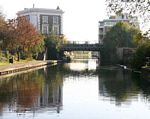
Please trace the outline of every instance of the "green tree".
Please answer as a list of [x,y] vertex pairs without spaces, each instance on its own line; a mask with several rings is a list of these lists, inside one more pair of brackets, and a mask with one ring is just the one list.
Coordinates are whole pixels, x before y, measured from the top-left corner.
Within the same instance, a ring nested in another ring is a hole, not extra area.
[[119,60],[117,54],[117,48],[124,47],[128,47],[132,48],[137,46],[135,45],[134,40],[135,36],[139,33],[139,30],[134,28],[133,26],[128,23],[124,22],[120,22],[118,23],[109,30],[106,34],[104,38],[102,51],[101,54],[102,60],[102,64],[116,64]]
[[134,56],[131,62],[132,69],[133,68],[137,69],[141,69],[141,67],[145,65],[146,59],[147,56],[148,58],[150,53],[149,46],[150,38],[149,40],[150,32],[149,24],[150,18],[149,20],[150,12],[150,1],[148,0],[106,0],[107,4],[107,9],[109,14],[112,13],[128,13],[132,19],[131,15],[132,16],[137,16],[142,22],[143,27],[147,28],[146,29],[146,32],[140,33],[134,38],[135,42],[138,46],[138,47]]
[[45,45],[46,49],[48,52],[48,59],[61,59],[63,57],[63,53],[61,51],[61,45],[68,42],[67,41],[67,40],[64,35],[60,35],[60,36],[53,34],[55,33],[50,33],[49,36],[48,35],[45,39]]
[[42,53],[44,50],[44,40],[42,41],[37,45],[35,45],[29,49],[29,52],[33,55],[31,57],[35,58],[33,59],[38,59],[39,53]]
[[145,38],[140,41],[142,41],[141,45],[140,43],[137,49],[135,54],[134,55],[133,59],[131,60],[131,64],[132,68],[139,70],[143,67],[141,66],[145,66],[147,61],[147,57],[150,57],[150,39],[146,38],[148,39]]
[[143,34],[140,32],[135,36],[134,41],[138,46],[140,46],[146,43],[148,43],[149,39],[147,36],[147,32],[146,34]]

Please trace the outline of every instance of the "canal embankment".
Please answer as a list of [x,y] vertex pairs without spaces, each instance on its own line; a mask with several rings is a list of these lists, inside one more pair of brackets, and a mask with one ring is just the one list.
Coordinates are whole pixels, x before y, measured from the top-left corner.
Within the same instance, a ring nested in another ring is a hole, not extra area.
[[120,67],[124,70],[127,70],[135,73],[139,73],[141,77],[142,80],[147,81],[148,81],[149,84],[150,82],[150,66],[144,66],[140,69],[142,70],[136,70],[126,67],[128,66],[122,65],[117,65]]
[[19,72],[28,70],[44,66],[49,65],[55,65],[59,62],[61,61],[53,60],[48,60],[46,61],[30,61],[22,63],[16,64],[10,64],[2,66],[0,66],[0,76],[5,75],[6,75]]
[[130,71],[136,73],[141,73],[141,71],[140,70],[136,70],[126,66],[126,65],[117,64],[117,66],[122,68],[122,69]]

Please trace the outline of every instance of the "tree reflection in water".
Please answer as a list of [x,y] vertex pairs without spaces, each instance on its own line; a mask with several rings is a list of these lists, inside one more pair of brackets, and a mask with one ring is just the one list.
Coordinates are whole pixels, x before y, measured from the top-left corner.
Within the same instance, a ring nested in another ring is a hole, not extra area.
[[[62,109],[63,101],[63,82],[65,86],[65,79],[69,82],[69,78],[74,77],[73,80],[77,78],[79,84],[82,79],[86,80],[88,86],[92,86],[88,82],[93,79],[97,82],[93,84],[99,83],[99,97],[103,99],[103,101],[107,101],[111,103],[115,103],[115,105],[120,106],[123,104],[132,104],[129,102],[138,100],[139,97],[144,99],[146,102],[150,100],[150,84],[140,79],[140,76],[127,71],[115,68],[107,67],[109,68],[93,69],[91,70],[88,66],[86,61],[79,63],[85,63],[84,70],[74,70],[70,68],[69,64],[55,66],[34,71],[9,77],[4,78],[0,78],[0,111],[1,115],[8,111],[9,112],[23,113],[31,112],[35,113],[36,112],[40,112],[38,113],[49,111],[53,113],[59,113]],[[95,84],[92,88],[96,91],[95,88]],[[84,95],[84,92],[80,93]],[[87,78],[92,77],[92,79]],[[73,88],[75,87],[70,87]]]
[[[116,70],[111,70],[111,68],[105,68],[107,69],[103,69],[99,70],[99,90],[100,96],[103,96],[104,100],[108,100],[109,99],[113,104],[113,101],[116,105],[121,106],[122,103],[131,104],[129,103],[133,100],[138,100],[138,94],[141,94],[141,90],[143,92],[144,96],[143,98],[147,97],[148,99],[150,96],[150,90],[149,86],[150,84],[147,85],[147,83],[144,80],[140,79],[140,74],[133,73],[125,70],[115,69]],[[146,86],[145,84],[146,83]]]
[[5,108],[8,107],[9,107],[9,111],[15,111],[18,113],[23,113],[29,111],[43,110],[44,108],[49,107],[50,110],[60,112],[62,105],[62,83],[63,83],[61,74],[58,74],[60,73],[55,71],[52,73],[48,72],[48,69],[45,70],[43,69],[35,71],[26,73],[25,74],[15,75],[11,77],[5,78],[0,80],[0,112],[2,113]]

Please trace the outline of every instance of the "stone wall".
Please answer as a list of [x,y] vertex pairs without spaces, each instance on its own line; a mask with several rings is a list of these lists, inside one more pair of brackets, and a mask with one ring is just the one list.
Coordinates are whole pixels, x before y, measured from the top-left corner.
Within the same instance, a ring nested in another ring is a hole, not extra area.
[[133,55],[135,53],[136,49],[137,48],[133,48],[123,47],[121,48],[117,48],[117,54],[120,61],[121,62],[125,64],[126,64]]

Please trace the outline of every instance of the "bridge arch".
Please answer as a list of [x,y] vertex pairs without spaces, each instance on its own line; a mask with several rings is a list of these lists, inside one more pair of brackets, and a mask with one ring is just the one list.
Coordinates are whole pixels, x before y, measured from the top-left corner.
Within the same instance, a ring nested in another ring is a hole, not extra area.
[[99,52],[97,59],[98,57],[99,61],[100,64],[100,57],[101,59],[100,54],[102,47],[102,45],[98,43],[91,43],[85,42],[84,44],[82,43],[83,44],[77,43],[72,43],[64,44],[61,46],[61,50],[62,52],[69,51],[67,52],[76,51],[95,51]]

